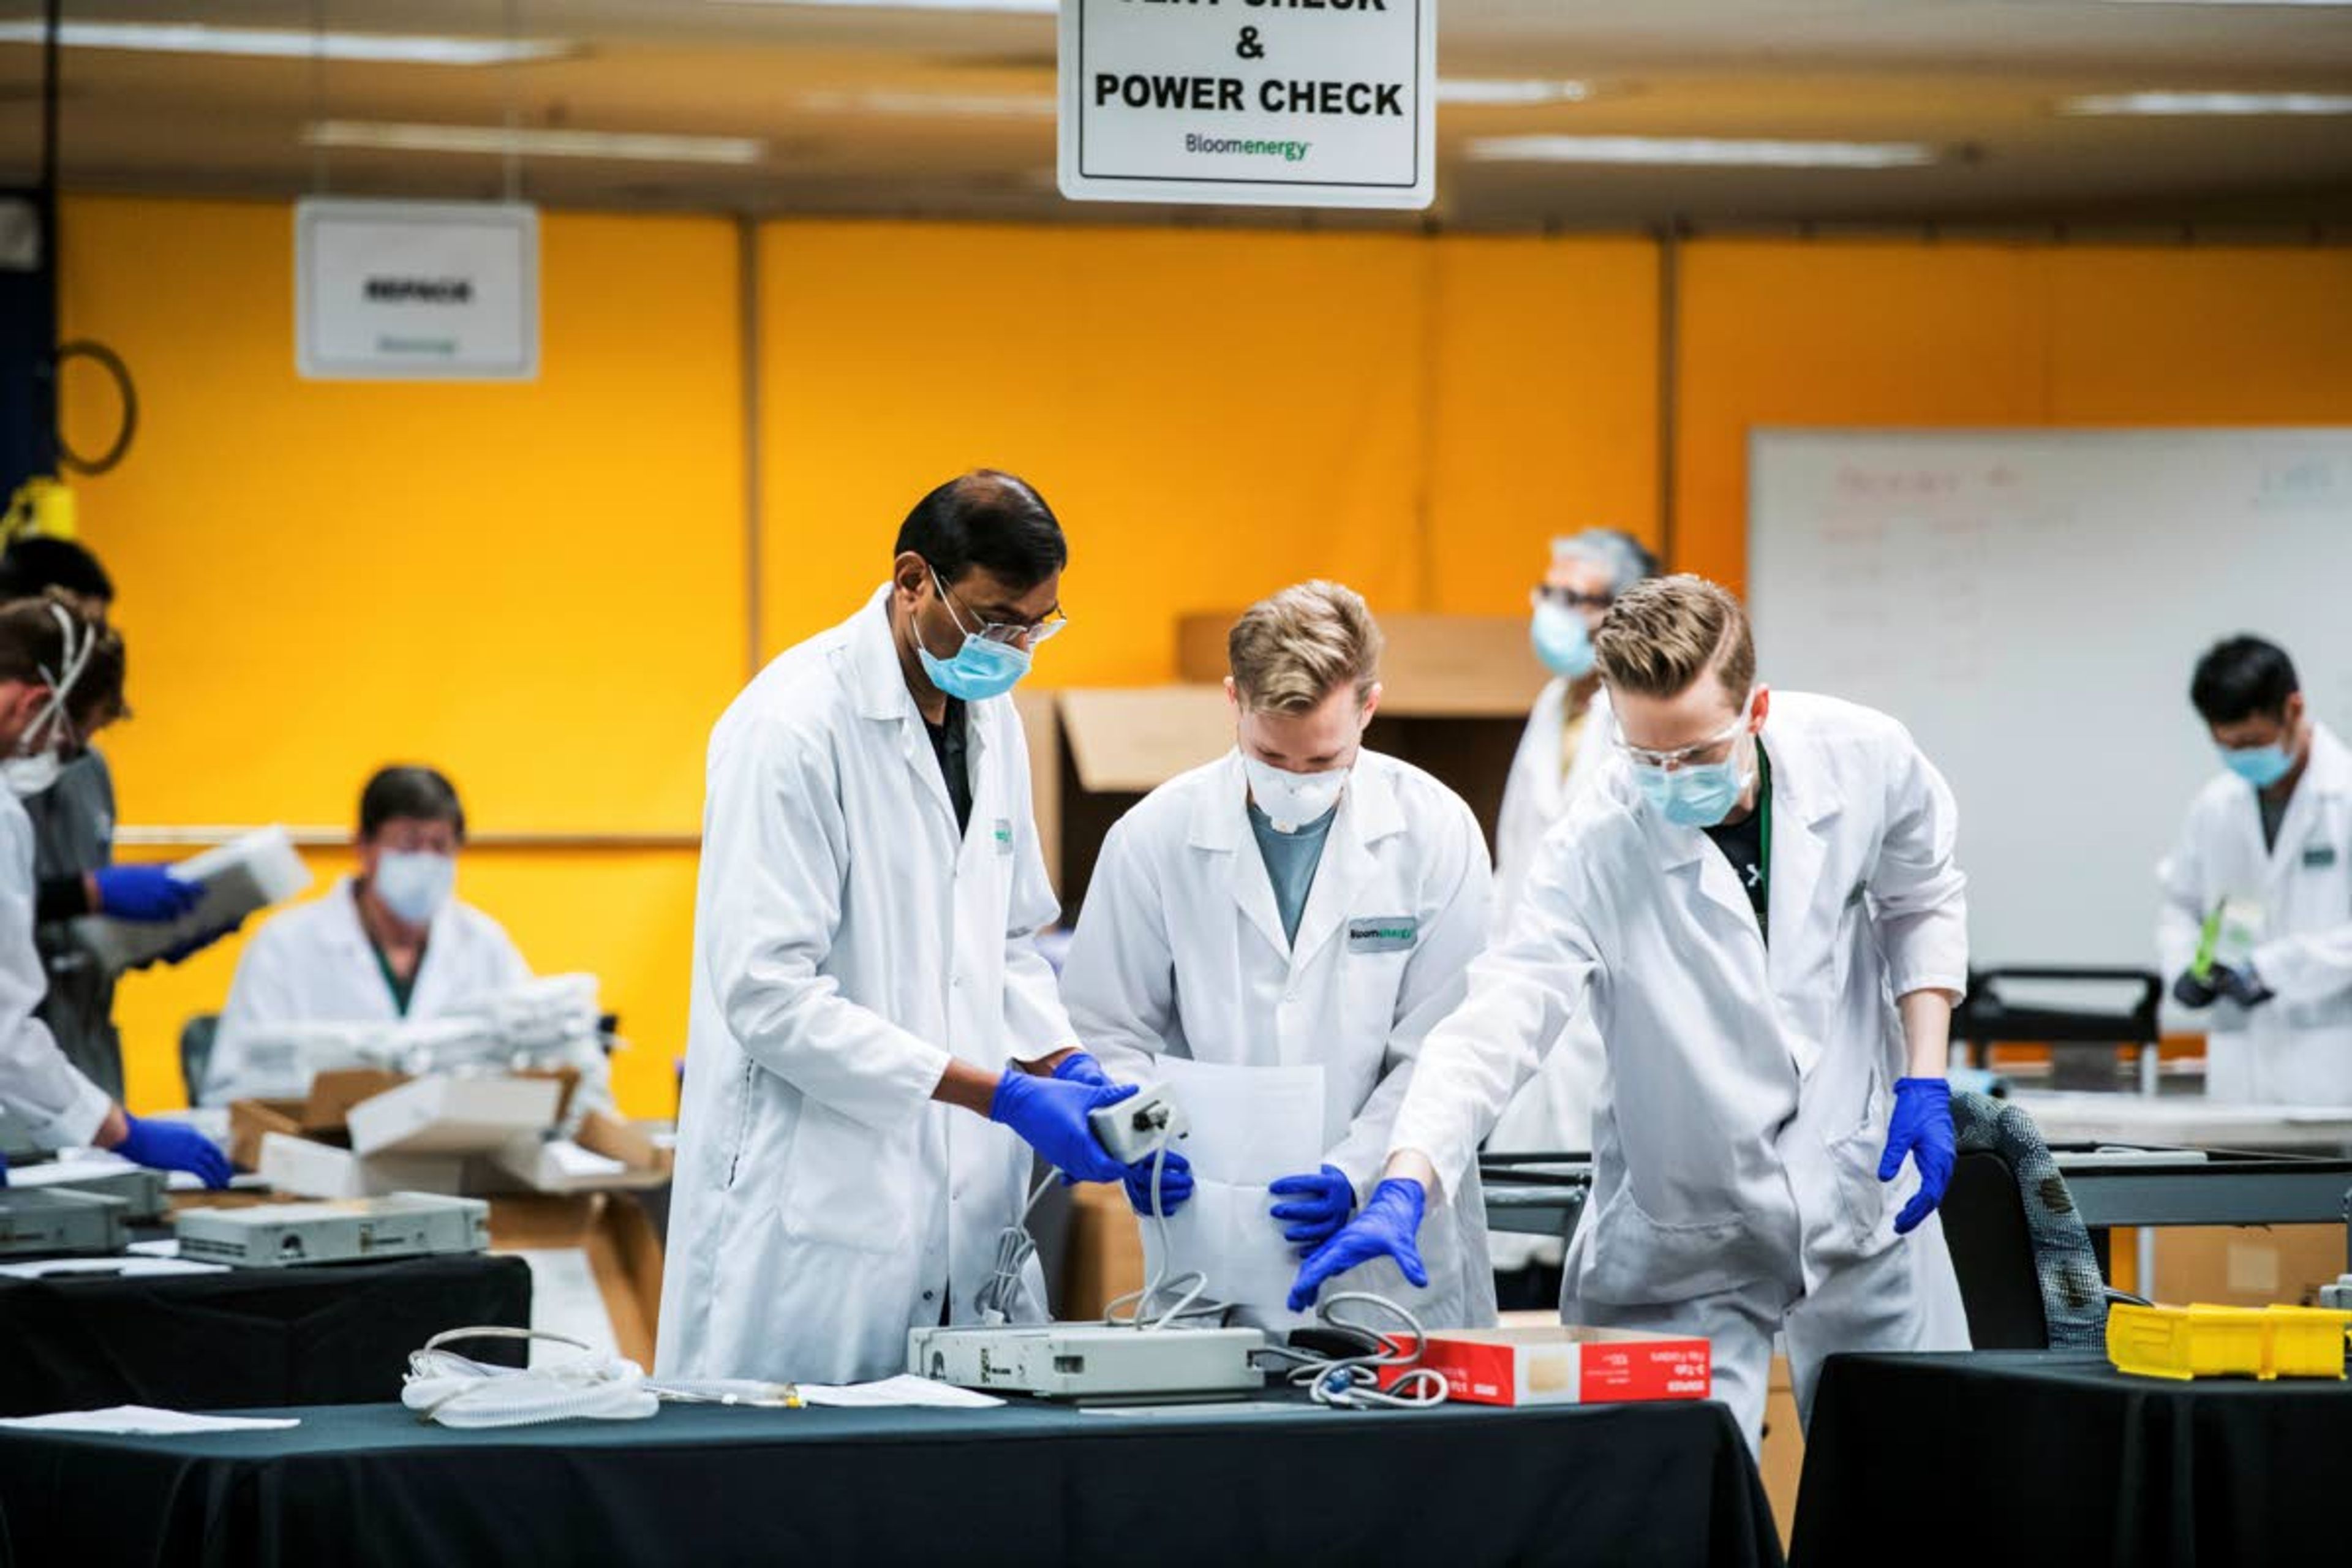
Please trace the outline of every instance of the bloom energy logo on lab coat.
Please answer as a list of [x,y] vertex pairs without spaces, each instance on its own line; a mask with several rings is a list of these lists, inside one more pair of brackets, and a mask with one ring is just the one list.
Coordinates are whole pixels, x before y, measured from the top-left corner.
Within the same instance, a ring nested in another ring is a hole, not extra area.
[[1065,0],[1060,11],[1059,188],[1071,199],[1420,209],[1433,200],[1435,0]]

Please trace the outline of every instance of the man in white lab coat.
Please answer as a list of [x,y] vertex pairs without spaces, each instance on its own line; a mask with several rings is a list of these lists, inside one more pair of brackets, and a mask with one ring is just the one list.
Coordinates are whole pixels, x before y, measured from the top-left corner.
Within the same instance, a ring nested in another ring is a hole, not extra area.
[[2206,1090],[2213,1100],[2296,1106],[2352,1106],[2352,752],[2310,713],[2293,663],[2282,648],[2257,637],[2241,636],[2219,643],[2200,660],[2191,681],[2191,700],[2221,752],[2226,771],[2205,784],[2189,807],[2179,843],[2158,868],[2163,898],[2157,936],[2175,998],[2191,1008],[2210,1007]]
[[1294,1300],[1310,1300],[1327,1278],[1371,1256],[1410,1257],[1428,1191],[1451,1192],[1470,1175],[1479,1135],[1579,1008],[1592,1007],[1608,1057],[1596,1111],[1593,1201],[1570,1250],[1562,1314],[1569,1321],[1705,1335],[1714,1343],[1716,1391],[1759,1443],[1773,1333],[1785,1329],[1801,1415],[1825,1355],[1841,1351],[1965,1348],[1956,1283],[1935,1215],[1955,1157],[1946,1067],[1950,1011],[1966,982],[1965,912],[1949,791],[1899,724],[1876,711],[1759,686],[1746,616],[1730,594],[1693,576],[1643,583],[1617,602],[1597,638],[1626,758],[1549,836],[1506,942],[1474,966],[1465,1006],[1431,1032],[1393,1133],[1387,1177],[1362,1212],[1302,1268]]
[[[276,1060],[256,1037],[286,1026],[421,1021],[441,1017],[531,980],[530,968],[501,926],[490,916],[455,898],[454,887],[467,825],[460,798],[447,777],[429,766],[396,765],[379,770],[362,787],[355,847],[359,874],[340,879],[321,897],[278,914],[260,926],[245,948],[217,1028],[201,1099],[209,1105],[250,1096],[299,1096],[309,1091],[306,1064]],[[593,1101],[609,1102],[601,1053],[582,1066],[591,1074],[585,1090]]]
[[1057,591],[1067,552],[1058,522],[1035,490],[1012,476],[982,470],[937,488],[901,526],[888,581],[845,623],[784,653],[758,676],[719,720],[711,739],[691,983],[688,1054],[656,1363],[665,1374],[839,1383],[902,1373],[910,1327],[977,1321],[990,1309],[1029,1321],[1045,1316],[1043,1279],[1031,1259],[1010,1293],[991,1287],[1000,1235],[1021,1223],[1033,1148],[1076,1179],[1118,1180],[1126,1174],[1090,1131],[1088,1111],[1125,1097],[1076,1043],[1034,932],[1059,914],[1037,845],[1025,745],[1009,693],[1037,646],[1063,626]]
[[[1281,1320],[1292,1266],[1335,1233],[1376,1184],[1423,1035],[1461,1000],[1467,963],[1483,947],[1490,881],[1483,837],[1470,807],[1429,773],[1360,745],[1380,699],[1381,632],[1360,596],[1339,584],[1313,581],[1254,605],[1230,631],[1227,689],[1238,727],[1236,750],[1157,789],[1111,829],[1095,868],[1062,982],[1074,1025],[1109,1067],[1144,1081],[1171,1076],[1181,1104],[1189,1083],[1219,1099],[1252,1099],[1255,1081],[1320,1080],[1303,1108],[1307,1125],[1271,1130],[1317,1152],[1307,1165],[1276,1172],[1199,1168],[1173,1155],[1163,1206],[1228,1205],[1230,1247],[1202,1240],[1206,1291],[1260,1322]],[[1470,1179],[1428,1228],[1426,1289],[1410,1289],[1393,1263],[1380,1258],[1339,1283],[1399,1299],[1431,1326],[1488,1324],[1496,1314],[1480,1191]],[[1129,1187],[1138,1213],[1150,1213],[1149,1183]],[[1183,1063],[1206,1064],[1192,1078],[1175,1075]]]
[[[1535,703],[1508,773],[1498,821],[1491,937],[1500,942],[1544,837],[1577,793],[1591,786],[1613,752],[1614,725],[1596,664],[1592,637],[1618,595],[1657,572],[1655,556],[1620,530],[1593,528],[1552,541],[1549,572],[1531,597],[1530,641],[1536,656],[1552,676]],[[1604,1066],[1599,1036],[1587,1015],[1573,1023],[1534,1078],[1511,1100],[1486,1143],[1493,1153],[1590,1151],[1591,1106]],[[1506,1307],[1548,1306],[1557,1299],[1564,1245],[1557,1238],[1496,1232],[1489,1240],[1499,1290]]]

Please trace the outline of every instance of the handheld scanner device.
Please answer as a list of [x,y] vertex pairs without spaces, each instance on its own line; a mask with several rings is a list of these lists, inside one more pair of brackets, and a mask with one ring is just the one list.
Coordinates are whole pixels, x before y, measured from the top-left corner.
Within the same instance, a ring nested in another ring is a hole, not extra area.
[[1128,1100],[1089,1112],[1089,1122],[1097,1137],[1114,1158],[1129,1164],[1149,1158],[1157,1147],[1171,1146],[1189,1131],[1189,1124],[1171,1090],[1165,1085],[1148,1085]]

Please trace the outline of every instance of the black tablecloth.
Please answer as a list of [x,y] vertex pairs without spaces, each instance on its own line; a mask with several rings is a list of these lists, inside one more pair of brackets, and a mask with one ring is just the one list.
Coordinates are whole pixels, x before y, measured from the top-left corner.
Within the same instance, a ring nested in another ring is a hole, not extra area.
[[1284,1402],[1128,1414],[1073,1411],[1025,1402],[977,1411],[666,1407],[648,1420],[465,1432],[424,1426],[399,1405],[300,1409],[296,1430],[164,1438],[69,1436],[0,1429],[0,1518],[16,1564],[476,1564],[934,1563],[1227,1568],[1231,1565],[1777,1563],[1780,1551],[1760,1482],[1731,1418],[1713,1404],[1512,1412],[1464,1406],[1424,1412],[1335,1412]]
[[[186,1410],[378,1402],[396,1396],[408,1353],[442,1329],[479,1324],[528,1326],[531,1299],[530,1268],[519,1258],[472,1255],[267,1270],[142,1278],[63,1277],[41,1280],[0,1279],[0,1416],[141,1404]],[[520,1364],[520,1348],[478,1341],[466,1353]]]
[[1822,1374],[1810,1430],[1791,1554],[1797,1564],[1968,1564],[1974,1568],[2061,1563],[2070,1567],[2347,1563],[2352,1553],[2352,1384],[2336,1381],[2160,1380],[2125,1376],[2096,1356],[2022,1352],[1929,1356],[1857,1355],[1832,1358]]

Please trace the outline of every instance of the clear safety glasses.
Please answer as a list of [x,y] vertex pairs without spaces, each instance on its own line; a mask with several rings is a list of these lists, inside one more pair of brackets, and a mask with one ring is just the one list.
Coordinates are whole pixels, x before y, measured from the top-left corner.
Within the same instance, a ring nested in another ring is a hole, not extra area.
[[1626,742],[1620,733],[1613,740],[1619,753],[1637,766],[1669,772],[1691,765],[1715,763],[1723,760],[1717,753],[1730,747],[1748,726],[1754,701],[1753,690],[1738,713],[1726,728],[1706,741],[1667,752],[1635,746]]
[[963,609],[933,569],[931,573],[936,591],[946,604],[959,628],[985,641],[1009,646],[1033,647],[1052,638],[1066,626],[1069,620],[1057,605],[1045,618],[1034,623],[991,622],[973,616],[977,627],[967,626]]

